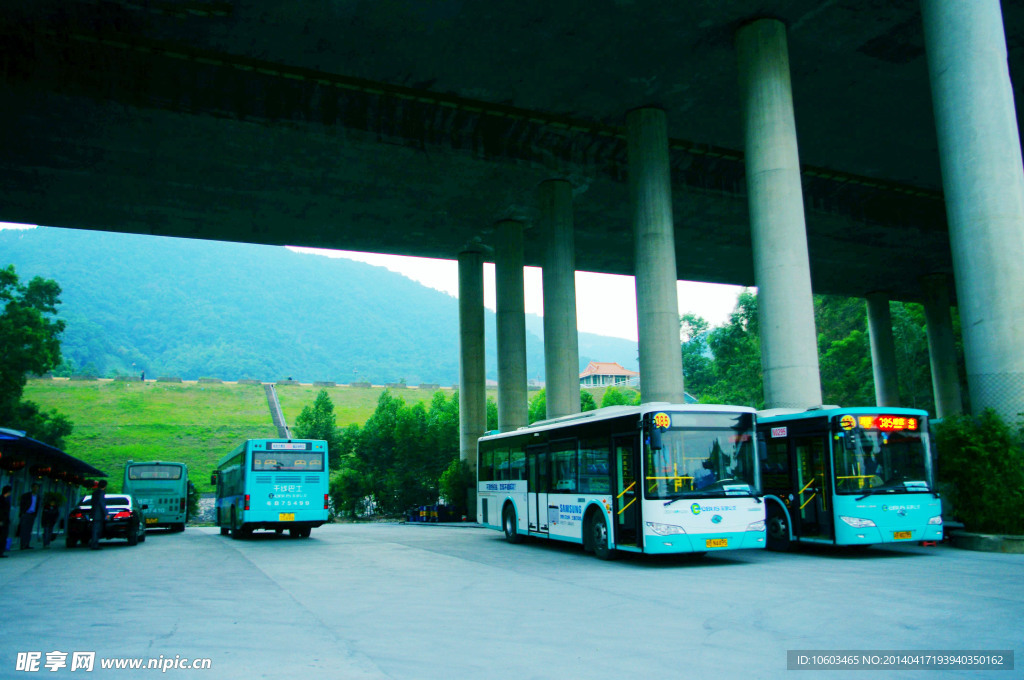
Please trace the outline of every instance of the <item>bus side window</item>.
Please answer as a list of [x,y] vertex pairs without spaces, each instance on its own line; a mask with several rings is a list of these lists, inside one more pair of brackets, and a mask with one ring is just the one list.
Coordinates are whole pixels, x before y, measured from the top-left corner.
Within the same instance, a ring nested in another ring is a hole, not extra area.
[[580,444],[579,459],[579,493],[598,493],[605,494],[611,492],[611,486],[609,465],[610,455],[610,446],[606,438],[588,440],[582,440]]
[[577,451],[576,440],[552,445],[550,455],[552,474],[552,492],[575,492],[577,488]]
[[491,481],[494,479],[493,472],[493,466],[494,452],[489,450],[485,450],[481,452],[478,476],[481,481]]
[[526,455],[524,449],[513,449],[510,453],[510,464],[511,480],[526,480]]
[[762,462],[762,483],[765,489],[768,490],[788,488],[790,476],[790,468],[788,450],[788,439],[780,438],[778,439],[769,439],[766,448],[766,455]]
[[503,481],[507,481],[511,478],[510,473],[509,450],[505,448],[494,451],[494,474],[493,479]]

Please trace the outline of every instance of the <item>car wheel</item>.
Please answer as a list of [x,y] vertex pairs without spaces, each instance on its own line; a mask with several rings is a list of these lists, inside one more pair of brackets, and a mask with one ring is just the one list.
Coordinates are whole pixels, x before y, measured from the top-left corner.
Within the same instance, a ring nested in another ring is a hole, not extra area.
[[66,536],[65,543],[67,548],[73,548],[78,544],[78,539],[69,531]]
[[129,546],[134,546],[138,544],[139,540],[139,528],[137,524],[129,529],[126,536],[127,540]]

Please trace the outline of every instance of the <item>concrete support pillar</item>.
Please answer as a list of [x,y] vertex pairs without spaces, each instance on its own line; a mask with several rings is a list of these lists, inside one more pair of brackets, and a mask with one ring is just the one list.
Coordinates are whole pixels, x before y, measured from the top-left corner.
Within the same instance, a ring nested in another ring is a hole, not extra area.
[[460,426],[460,458],[470,464],[475,474],[477,441],[486,430],[485,332],[484,311],[483,256],[481,252],[469,251],[458,254],[459,276],[460,373],[459,388]]
[[641,391],[643,402],[665,401],[683,404],[684,397],[675,254],[667,128],[665,113],[659,109],[648,108],[633,110],[627,114],[626,125],[630,191],[635,251],[634,264],[637,305]]
[[950,299],[947,275],[942,274],[923,277],[921,281],[924,292],[924,308],[936,413],[938,419],[962,413],[963,409],[957,365],[955,341],[950,310]]
[[900,407],[898,383],[898,375],[889,299],[885,293],[872,293],[867,296],[867,316],[876,400],[877,405],[881,407]]
[[503,220],[497,224],[495,257],[497,324],[498,375],[498,407],[499,429],[504,432],[528,425],[528,412],[523,258],[523,224],[517,221]]
[[564,180],[550,180],[542,183],[538,190],[541,236],[545,243],[545,258],[543,266],[544,331],[546,390],[546,416],[551,418],[580,412],[579,362],[575,282],[575,269],[572,192],[571,184]]
[[1024,300],[1020,293],[1024,285],[1024,173],[1013,93],[1008,70],[1006,42],[999,0],[921,0],[922,15],[959,310],[961,318],[970,402],[975,412],[990,406],[1013,422],[1024,409]]
[[736,38],[745,134],[746,169],[755,274],[757,287],[765,401],[767,408],[785,407],[802,408],[818,405],[822,402],[808,252],[785,26],[778,20],[762,19],[739,28]]

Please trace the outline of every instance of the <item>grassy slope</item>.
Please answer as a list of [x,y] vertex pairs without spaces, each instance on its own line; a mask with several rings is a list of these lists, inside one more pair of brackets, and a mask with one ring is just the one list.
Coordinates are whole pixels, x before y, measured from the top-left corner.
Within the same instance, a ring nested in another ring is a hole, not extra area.
[[[97,381],[70,381],[58,380],[29,380],[24,396],[46,410],[55,409],[73,420],[74,430],[67,443],[66,452],[106,472],[114,490],[120,490],[126,460],[161,460],[185,462],[189,467],[190,477],[201,492],[211,491],[209,478],[219,459],[246,438],[276,437],[263,387],[259,385]],[[277,386],[277,392],[286,421],[292,425],[304,406],[313,404],[320,389],[326,389],[335,407],[336,421],[341,428],[352,423],[362,425],[372,414],[384,387],[354,388],[346,386],[323,388],[306,385]],[[412,389],[394,391],[408,403],[430,400],[433,393]],[[604,390],[590,390],[599,404]],[[496,397],[496,390],[488,390],[488,397]]]

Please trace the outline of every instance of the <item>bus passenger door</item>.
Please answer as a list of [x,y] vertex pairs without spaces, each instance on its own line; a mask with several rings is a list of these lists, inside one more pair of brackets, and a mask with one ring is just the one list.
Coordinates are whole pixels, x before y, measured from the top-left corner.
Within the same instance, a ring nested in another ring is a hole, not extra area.
[[637,467],[636,434],[614,436],[613,441],[615,485],[614,514],[614,535],[616,545],[638,546],[638,527],[640,519],[639,505],[640,491],[635,473]]
[[809,537],[833,539],[831,477],[826,452],[825,437],[819,434],[794,438],[797,467],[797,482],[799,491],[797,498],[802,536]]
[[528,514],[528,526],[530,531],[548,533],[548,497],[549,475],[548,450],[546,445],[527,447],[528,485],[528,496],[527,500]]

